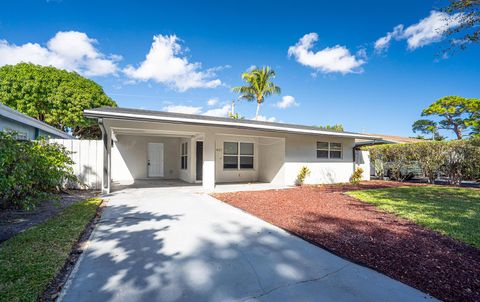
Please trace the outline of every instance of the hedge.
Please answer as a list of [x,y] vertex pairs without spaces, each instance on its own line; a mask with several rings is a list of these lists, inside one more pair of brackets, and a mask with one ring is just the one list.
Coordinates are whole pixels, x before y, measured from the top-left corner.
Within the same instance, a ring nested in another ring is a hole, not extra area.
[[32,209],[41,200],[48,197],[50,194],[60,190],[67,182],[76,180],[71,167],[73,163],[69,156],[69,152],[64,147],[57,144],[49,144],[43,139],[36,141],[21,141],[15,139],[15,133],[8,133],[0,131],[0,208]]
[[437,179],[439,175],[445,175],[449,180],[450,184],[459,185],[464,180],[480,180],[480,138],[473,138],[469,140],[441,141],[430,141],[414,143],[380,145],[364,147],[363,150],[368,150],[377,176],[384,177],[387,165],[390,170],[392,178],[403,181],[407,175],[403,172],[409,166],[415,164],[419,166],[425,177],[432,183]]

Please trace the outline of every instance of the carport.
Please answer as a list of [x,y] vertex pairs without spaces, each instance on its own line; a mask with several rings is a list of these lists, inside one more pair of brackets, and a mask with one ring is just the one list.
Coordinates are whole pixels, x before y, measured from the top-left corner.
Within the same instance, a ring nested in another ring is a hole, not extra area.
[[268,132],[253,131],[247,132],[235,128],[215,127],[176,122],[135,120],[123,118],[104,118],[99,118],[104,144],[104,153],[103,192],[111,192],[112,182],[118,185],[132,185],[152,187],[156,184],[160,187],[171,184],[174,188],[179,181],[190,184],[201,184],[204,190],[213,191],[217,183],[247,183],[258,182],[276,185],[283,185],[283,168],[285,149],[285,139]]

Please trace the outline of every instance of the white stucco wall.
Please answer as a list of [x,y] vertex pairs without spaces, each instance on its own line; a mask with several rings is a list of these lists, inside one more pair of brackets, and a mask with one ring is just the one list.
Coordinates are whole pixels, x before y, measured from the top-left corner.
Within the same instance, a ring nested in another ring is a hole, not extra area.
[[[353,156],[353,148],[355,144],[354,139],[347,138],[327,137],[299,135],[288,135],[286,138],[286,148],[284,169],[286,185],[294,185],[298,174],[302,167],[306,166],[310,169],[311,173],[305,180],[305,184],[335,183],[348,182],[354,169]],[[337,142],[342,144],[342,159],[325,159],[317,158],[316,153],[316,144],[318,141],[327,142]]]
[[285,156],[285,140],[282,138],[265,138],[263,137],[258,139],[259,166],[258,171],[258,181],[263,182],[268,182],[274,184],[283,185],[285,180],[284,168]]
[[149,178],[148,177],[147,154],[147,145],[149,142],[156,143],[164,143],[164,179],[174,179],[179,178],[180,162],[180,138],[148,136],[118,135],[116,141],[112,147],[112,181],[119,181]]

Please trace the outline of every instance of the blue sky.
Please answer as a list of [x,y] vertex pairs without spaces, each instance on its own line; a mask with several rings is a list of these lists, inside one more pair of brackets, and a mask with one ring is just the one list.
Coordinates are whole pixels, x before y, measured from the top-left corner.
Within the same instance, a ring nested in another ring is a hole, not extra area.
[[[447,95],[460,95],[466,97],[479,97],[479,46],[473,46],[447,58],[438,55],[446,45],[442,40],[441,32],[431,26],[441,26],[446,17],[433,12],[444,5],[443,1],[287,1],[207,1],[203,4],[198,1],[57,1],[10,1],[3,4],[0,13],[0,65],[28,61],[77,71],[101,84],[107,93],[122,107],[183,111],[219,115],[225,114],[227,106],[236,96],[229,87],[241,84],[240,74],[250,67],[268,65],[277,71],[276,83],[282,88],[282,95],[267,98],[261,109],[262,118],[291,123],[313,125],[341,123],[350,131],[411,136],[411,124],[420,117],[421,110],[440,97]],[[236,109],[249,119],[255,115],[255,104],[241,101]]]

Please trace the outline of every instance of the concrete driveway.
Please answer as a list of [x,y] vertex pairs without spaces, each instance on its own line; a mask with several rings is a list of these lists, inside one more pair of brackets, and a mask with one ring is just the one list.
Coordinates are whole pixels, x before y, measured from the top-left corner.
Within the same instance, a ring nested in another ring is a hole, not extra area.
[[200,187],[178,187],[171,188],[126,188],[111,195],[100,222],[92,235],[88,248],[83,254],[59,299],[63,301],[293,301],[423,301],[432,298],[419,291],[371,270],[344,260],[283,231],[263,221],[204,194],[196,193]]

